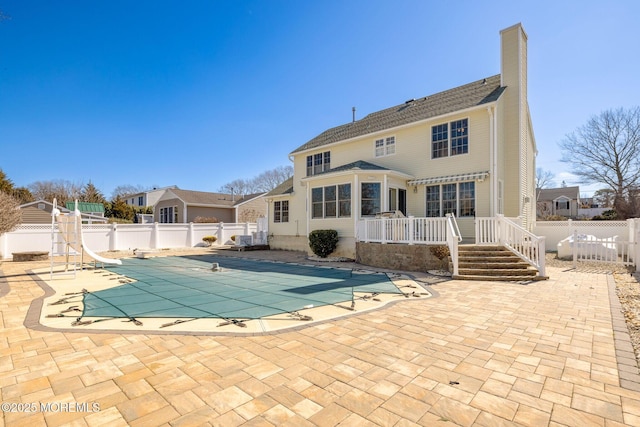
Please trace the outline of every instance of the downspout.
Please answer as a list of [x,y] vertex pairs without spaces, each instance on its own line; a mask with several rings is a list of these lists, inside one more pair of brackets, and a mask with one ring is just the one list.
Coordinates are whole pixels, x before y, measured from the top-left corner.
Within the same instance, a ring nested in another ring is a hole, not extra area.
[[358,212],[359,212],[356,194],[360,194],[357,192],[358,180],[358,175],[354,173],[353,184],[353,188],[351,192],[352,218],[353,216],[355,235],[357,241],[358,235],[358,229],[359,217]]
[[310,208],[310,185],[308,181],[306,183],[306,236],[309,236],[310,230],[311,211]]
[[487,106],[487,112],[489,115],[489,155],[490,165],[489,169],[490,185],[490,198],[491,202],[490,207],[490,216],[492,217],[496,215],[498,211],[498,197],[497,188],[496,165],[496,147],[494,123],[494,112],[492,106]]

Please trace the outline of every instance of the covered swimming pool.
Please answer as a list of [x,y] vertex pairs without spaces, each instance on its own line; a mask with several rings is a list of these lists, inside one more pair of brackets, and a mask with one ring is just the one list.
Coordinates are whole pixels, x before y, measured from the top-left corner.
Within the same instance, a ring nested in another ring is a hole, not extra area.
[[[145,318],[167,318],[178,319],[174,323],[195,319],[215,318],[242,326],[243,321],[263,318],[285,313],[294,314],[305,320],[298,312],[309,308],[333,305],[352,311],[360,300],[373,299],[382,294],[405,295],[394,283],[392,274],[367,271],[239,258],[204,256],[174,256],[143,259],[133,258],[123,260],[123,264],[105,267],[120,284],[107,289],[82,292],[82,314],[76,319],[76,324],[90,323],[94,318],[126,318],[136,323]],[[218,265],[219,269],[213,269],[214,263]]]

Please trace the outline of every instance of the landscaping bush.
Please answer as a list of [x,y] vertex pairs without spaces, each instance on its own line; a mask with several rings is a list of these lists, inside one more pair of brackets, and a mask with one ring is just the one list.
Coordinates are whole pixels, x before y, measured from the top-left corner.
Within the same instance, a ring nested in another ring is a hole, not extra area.
[[325,258],[335,250],[339,241],[337,230],[315,230],[309,233],[309,245],[314,254],[322,258]]
[[236,235],[233,235],[229,238],[234,242],[236,241]]
[[614,210],[606,210],[608,211],[604,211],[601,215],[597,215],[592,218],[592,220],[616,220],[617,218],[617,212]]
[[209,246],[210,246],[217,241],[217,237],[215,236],[206,236],[202,238],[203,242],[204,242]]
[[217,223],[220,221],[215,217],[207,217],[197,216],[194,220],[193,222],[196,223]]
[[430,251],[435,257],[439,259],[441,264],[440,268],[448,271],[448,257],[450,256],[450,252],[448,246],[444,245],[439,245],[437,246],[430,246]]
[[0,190],[0,235],[7,232],[13,231],[22,221],[22,215],[20,210],[18,209],[19,203],[14,197]]

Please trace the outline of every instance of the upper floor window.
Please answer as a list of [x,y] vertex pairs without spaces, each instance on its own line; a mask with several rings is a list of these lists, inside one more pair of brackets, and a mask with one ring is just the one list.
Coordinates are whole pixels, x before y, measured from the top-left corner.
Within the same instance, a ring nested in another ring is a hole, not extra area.
[[437,125],[432,127],[432,159],[468,153],[468,119],[461,119],[454,122]]
[[382,138],[375,141],[375,157],[381,157],[390,155],[395,154],[395,136],[390,136],[392,137]]
[[144,200],[143,196],[139,196],[138,199],[138,206],[143,206]]
[[319,153],[312,155],[307,156],[306,161],[306,166],[307,176],[315,175],[330,170],[330,153],[328,150],[327,152]]
[[274,223],[283,223],[289,221],[289,201],[274,201]]

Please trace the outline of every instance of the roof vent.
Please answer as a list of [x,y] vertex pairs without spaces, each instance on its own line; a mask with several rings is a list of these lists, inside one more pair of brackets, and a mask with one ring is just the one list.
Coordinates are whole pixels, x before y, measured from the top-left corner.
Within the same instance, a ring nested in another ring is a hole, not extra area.
[[410,99],[406,101],[405,100],[405,104],[409,104],[415,101],[415,99],[413,98],[411,99]]
[[483,80],[482,84],[485,85],[487,84],[487,79],[486,78],[484,79]]

